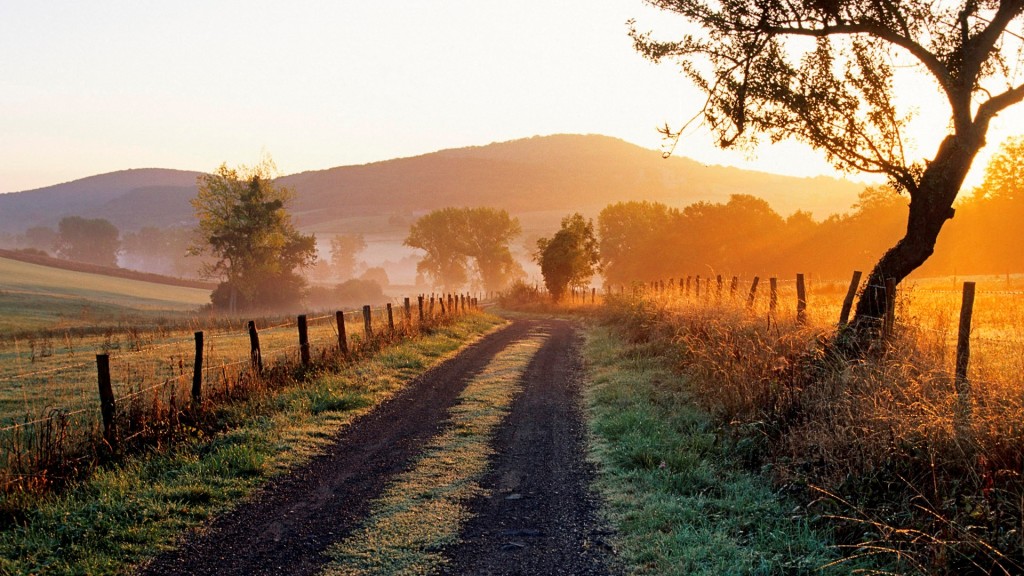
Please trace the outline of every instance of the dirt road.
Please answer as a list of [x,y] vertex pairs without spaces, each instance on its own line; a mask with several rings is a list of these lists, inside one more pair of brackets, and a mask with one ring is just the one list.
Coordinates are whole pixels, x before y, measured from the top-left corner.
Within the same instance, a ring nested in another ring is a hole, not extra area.
[[339,433],[331,448],[305,466],[279,478],[235,510],[213,521],[204,531],[187,537],[175,550],[160,556],[142,570],[141,574],[319,574],[328,561],[324,553],[329,545],[346,537],[366,519],[372,502],[393,478],[407,470],[426,444],[445,429],[450,411],[463,389],[496,355],[539,328],[550,335],[533,357],[522,378],[522,389],[491,442],[496,453],[481,484],[490,493],[467,504],[471,514],[460,535],[460,543],[443,551],[448,561],[443,574],[607,574],[610,553],[596,518],[597,505],[588,489],[593,472],[585,460],[585,426],[579,400],[582,378],[577,334],[569,322],[554,320],[517,320],[415,380],[404,391]]

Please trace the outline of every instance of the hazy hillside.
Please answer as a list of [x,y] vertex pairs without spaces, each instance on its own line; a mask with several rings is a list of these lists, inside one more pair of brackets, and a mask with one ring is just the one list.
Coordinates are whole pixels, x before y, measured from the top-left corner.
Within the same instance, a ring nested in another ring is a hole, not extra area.
[[701,164],[682,157],[662,158],[659,152],[641,148],[618,139],[594,135],[555,135],[438,152],[417,157],[303,173],[281,179],[300,193],[294,208],[306,227],[345,216],[378,214],[382,212],[418,212],[448,205],[505,207],[512,213],[579,210],[595,213],[608,204],[624,200],[656,200],[681,207],[699,200],[725,200],[730,194],[743,193],[764,197],[779,213],[788,214],[798,209],[811,210],[818,218],[849,209],[862,185],[829,178],[795,178]]
[[[165,225],[192,218],[188,199],[195,194],[195,182],[199,172],[165,169],[131,169],[84,178],[66,183],[23,192],[0,194],[0,230],[10,233],[20,232],[32,226],[55,226],[63,216],[106,217],[121,229],[133,229],[148,225]],[[159,193],[147,192],[159,189]]]
[[[804,208],[819,217],[849,208],[861,186],[830,178],[801,179],[700,164],[681,157],[662,159],[660,154],[605,135],[556,135],[432,153],[414,157],[302,173],[283,177],[280,182],[297,190],[294,210],[301,228],[330,231],[334,222],[360,217],[399,215],[407,219],[424,211],[444,206],[496,206],[514,213],[548,213],[555,223],[559,214],[576,209],[595,215],[603,206],[620,200],[645,199],[681,206],[700,200],[725,200],[729,194],[746,193],[766,198],[782,215]],[[104,174],[36,190],[0,195],[0,230],[13,234],[37,225],[54,226],[64,216],[106,217],[123,230],[192,221],[192,211],[188,201],[194,194],[197,172],[161,169],[136,169]]]

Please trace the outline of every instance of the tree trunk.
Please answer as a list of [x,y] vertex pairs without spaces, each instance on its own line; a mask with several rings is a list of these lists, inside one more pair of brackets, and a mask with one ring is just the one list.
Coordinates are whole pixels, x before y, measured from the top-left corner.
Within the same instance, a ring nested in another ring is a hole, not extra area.
[[872,270],[867,280],[867,284],[858,302],[851,326],[861,340],[876,333],[887,311],[888,301],[885,286],[887,278],[896,279],[897,285],[932,255],[939,232],[946,221],[954,216],[952,205],[977,152],[985,142],[976,129],[970,137],[947,136],[941,144],[934,161],[929,164],[923,173],[917,190],[912,192],[906,234],[896,245],[885,253]]

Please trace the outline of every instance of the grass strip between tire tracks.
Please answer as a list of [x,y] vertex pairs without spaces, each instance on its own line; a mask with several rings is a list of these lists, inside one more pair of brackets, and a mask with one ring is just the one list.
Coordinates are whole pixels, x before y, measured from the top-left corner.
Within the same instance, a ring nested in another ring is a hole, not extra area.
[[684,378],[670,369],[667,361],[648,345],[632,345],[607,327],[591,327],[587,334],[586,353],[591,383],[586,396],[590,413],[591,453],[599,468],[598,490],[602,495],[611,524],[618,529],[617,546],[627,573],[661,575],[706,575],[743,574],[779,575],[848,573],[856,568],[850,564],[832,565],[838,555],[825,535],[815,531],[804,517],[792,514],[793,504],[771,489],[770,480],[742,468],[740,450],[712,427],[710,418],[690,401]]
[[485,473],[493,450],[490,445],[493,434],[508,412],[515,396],[522,388],[521,377],[533,357],[548,338],[543,331],[537,330],[509,346],[495,357],[486,368],[469,383],[450,412],[450,420],[444,432],[430,442],[422,455],[409,470],[396,478],[373,504],[371,516],[352,536],[332,546],[328,553],[334,560],[323,573],[328,576],[367,574],[422,574],[434,571],[446,562],[442,549],[456,543],[462,525],[468,519],[467,500],[482,493],[479,483]]
[[207,518],[226,510],[269,479],[309,459],[329,444],[337,430],[400,390],[410,380],[458,351],[504,322],[492,315],[472,314],[452,325],[438,328],[432,334],[382,350],[376,355],[269,396],[222,407],[226,420],[233,423],[231,430],[210,438],[200,438],[181,443],[170,450],[130,459],[120,466],[99,469],[89,479],[57,496],[46,497],[20,524],[0,532],[0,574],[120,574],[130,572],[135,565],[172,546],[184,531],[200,526]]

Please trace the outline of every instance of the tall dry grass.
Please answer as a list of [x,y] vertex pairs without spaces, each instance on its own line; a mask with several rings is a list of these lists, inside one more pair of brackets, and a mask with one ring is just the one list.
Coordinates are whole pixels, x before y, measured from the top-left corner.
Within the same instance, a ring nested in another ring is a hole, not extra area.
[[748,310],[742,290],[735,298],[705,292],[699,299],[680,290],[647,288],[611,299],[608,314],[636,342],[646,342],[654,353],[671,355],[705,408],[716,417],[726,438],[743,448],[752,467],[764,467],[782,488],[802,492],[809,503],[805,513],[828,522],[848,556],[875,555],[901,572],[936,574],[1007,574],[1024,572],[1024,480],[1021,475],[1024,452],[1024,356],[1019,327],[1024,324],[1024,295],[1011,287],[979,285],[972,345],[971,394],[962,404],[954,388],[953,373],[959,293],[943,281],[905,286],[900,293],[894,337],[873,346],[864,357],[850,361],[835,353],[835,324],[844,289],[811,285],[809,323],[800,326],[795,319],[795,296],[787,284],[780,285],[779,308],[769,315],[764,292],[760,292],[756,305]]

